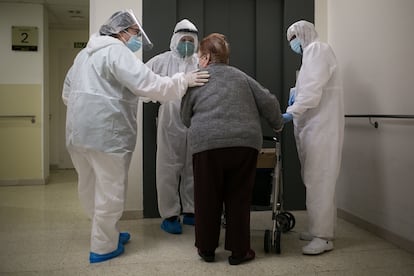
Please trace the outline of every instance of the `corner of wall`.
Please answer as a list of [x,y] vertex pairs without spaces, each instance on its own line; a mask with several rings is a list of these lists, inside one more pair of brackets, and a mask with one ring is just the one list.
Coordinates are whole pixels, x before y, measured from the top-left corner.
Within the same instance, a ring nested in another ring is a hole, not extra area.
[[320,40],[326,42],[328,41],[328,29],[327,20],[328,0],[315,0],[315,26],[318,32]]

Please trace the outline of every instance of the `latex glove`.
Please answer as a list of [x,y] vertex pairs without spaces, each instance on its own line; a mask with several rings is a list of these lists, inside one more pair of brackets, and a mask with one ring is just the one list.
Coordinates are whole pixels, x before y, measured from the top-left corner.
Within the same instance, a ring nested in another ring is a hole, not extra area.
[[295,101],[296,92],[296,88],[294,87],[290,89],[289,99],[288,102],[288,106],[291,106]]
[[210,76],[208,72],[209,71],[201,71],[197,70],[185,74],[185,76],[184,76],[188,84],[188,87],[202,86],[209,81],[208,80],[208,79]]
[[293,115],[290,113],[286,113],[282,114],[283,119],[283,123],[285,124],[293,120]]

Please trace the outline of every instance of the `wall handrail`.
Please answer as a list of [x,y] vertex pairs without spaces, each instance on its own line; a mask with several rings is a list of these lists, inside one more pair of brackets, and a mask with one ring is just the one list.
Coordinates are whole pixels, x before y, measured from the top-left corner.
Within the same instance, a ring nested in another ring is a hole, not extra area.
[[31,123],[35,123],[36,121],[36,115],[0,115],[0,118],[6,118],[4,119],[11,118],[18,118],[16,119],[23,118],[23,119],[27,118],[31,120]]
[[414,119],[414,115],[395,115],[377,114],[354,114],[350,115],[345,115],[346,118],[368,118],[370,124],[377,128],[379,127],[379,123],[376,121],[374,121],[373,123],[372,118],[382,118],[401,119]]

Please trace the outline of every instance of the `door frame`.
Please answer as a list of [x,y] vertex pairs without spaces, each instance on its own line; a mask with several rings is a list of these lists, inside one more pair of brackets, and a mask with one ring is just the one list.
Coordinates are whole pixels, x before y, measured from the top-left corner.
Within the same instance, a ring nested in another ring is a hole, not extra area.
[[[172,30],[176,23],[183,18],[189,18],[199,28],[199,38],[213,31],[226,33],[223,29],[223,23],[216,18],[226,8],[232,7],[232,12],[237,5],[242,5],[241,1],[235,0],[180,0],[173,1],[166,0],[143,0],[143,21],[146,31],[155,45],[151,52],[144,52],[143,58],[144,63],[157,54],[169,50]],[[286,30],[294,22],[302,19],[314,22],[315,9],[313,0],[255,0],[262,5],[281,5],[282,14],[276,19],[271,15],[268,20],[280,20],[282,26],[281,30],[272,30],[271,23],[265,28],[259,28],[254,31],[263,36],[275,34],[280,38],[281,53],[276,58],[281,64],[280,78],[282,83],[277,87],[270,87],[274,77],[273,66],[255,66],[253,77],[276,94],[280,102],[282,110],[286,110],[290,87],[295,85],[296,70],[300,68],[301,58],[292,52],[286,40]],[[158,104],[143,104],[143,195],[144,217],[159,217],[157,205],[156,179],[155,174],[156,146],[156,119],[158,112]],[[292,125],[287,125],[282,134],[282,152],[283,172],[284,186],[285,201],[283,206],[288,210],[305,210],[305,189],[300,174],[300,163],[297,156],[297,151],[293,136],[293,129]],[[254,55],[256,60],[264,60],[272,58],[276,55],[272,50],[265,48],[267,41],[264,39],[254,45],[256,51]],[[256,3],[256,21],[265,20],[262,15],[270,13],[267,9],[258,10]],[[229,28],[236,28],[241,21],[237,21]],[[210,28],[208,22],[213,22],[214,28]],[[248,0],[245,5],[250,5],[253,0]],[[267,125],[264,129],[265,136],[267,129]],[[217,11],[211,9],[216,6]],[[235,45],[232,50],[234,56]],[[247,73],[251,74],[248,68]],[[239,61],[235,61],[236,66]]]

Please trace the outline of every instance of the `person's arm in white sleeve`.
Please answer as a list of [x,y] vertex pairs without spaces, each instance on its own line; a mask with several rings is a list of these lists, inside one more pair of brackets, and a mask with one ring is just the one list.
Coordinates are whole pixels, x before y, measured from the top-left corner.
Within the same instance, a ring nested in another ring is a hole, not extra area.
[[69,97],[72,92],[74,88],[76,79],[75,79],[77,74],[79,74],[80,73],[76,72],[81,67],[80,63],[85,59],[86,54],[86,50],[84,48],[83,50],[79,52],[77,56],[76,56],[72,65],[68,71],[65,78],[63,86],[62,95],[62,99],[64,104],[67,105],[69,98]]
[[117,47],[117,54],[112,57],[107,57],[112,60],[111,65],[113,66],[112,71],[117,79],[136,95],[149,98],[158,101],[173,100],[180,99],[185,94],[188,87],[191,86],[202,85],[206,78],[197,78],[195,73],[191,74],[178,73],[171,77],[161,77],[150,70],[142,61],[138,59],[125,47]]
[[294,103],[287,108],[286,112],[291,114],[295,117],[298,117],[306,111],[306,110],[314,108],[318,106],[323,92],[324,87],[330,78],[332,73],[332,69],[323,44],[319,43],[311,43],[305,50],[300,71],[296,84],[296,95]]
[[64,104],[67,105],[68,100],[71,92],[71,87],[73,71],[72,68],[74,67],[71,67],[68,72],[65,78],[63,86],[62,95],[62,99]]
[[[144,64],[152,71],[154,72],[156,63],[157,65],[158,56],[154,56],[148,61]],[[156,103],[157,101],[150,98],[144,97],[140,97],[141,99],[144,103],[148,103],[151,102]],[[162,102],[158,102],[161,103],[162,105]]]

